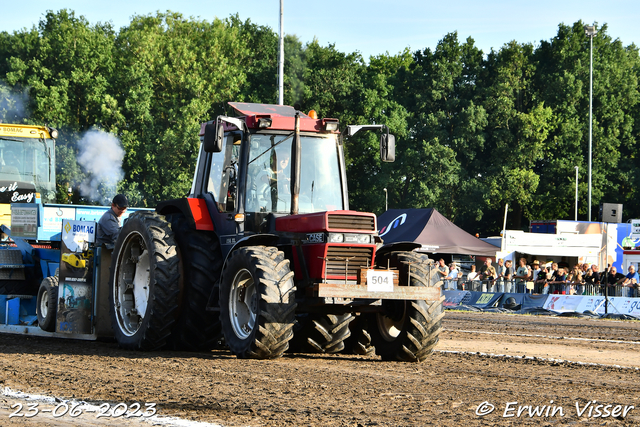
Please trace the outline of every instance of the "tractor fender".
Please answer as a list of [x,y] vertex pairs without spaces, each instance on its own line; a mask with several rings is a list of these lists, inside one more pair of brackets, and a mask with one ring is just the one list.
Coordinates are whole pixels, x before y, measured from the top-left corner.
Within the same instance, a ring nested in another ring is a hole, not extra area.
[[165,216],[178,213],[182,213],[185,217],[189,228],[202,231],[215,231],[211,216],[207,207],[204,199],[192,197],[185,197],[183,198],[175,199],[164,201],[158,204],[156,208],[157,213]]
[[421,247],[421,244],[413,242],[396,242],[388,244],[379,247],[376,251],[376,258],[382,257],[386,254],[393,251],[404,251],[408,252],[412,251]]
[[225,258],[222,270],[223,270],[227,263],[227,261],[232,253],[241,248],[247,246],[274,246],[280,238],[276,235],[267,233],[262,233],[260,234],[255,234],[247,236],[237,241],[235,244],[227,254]]

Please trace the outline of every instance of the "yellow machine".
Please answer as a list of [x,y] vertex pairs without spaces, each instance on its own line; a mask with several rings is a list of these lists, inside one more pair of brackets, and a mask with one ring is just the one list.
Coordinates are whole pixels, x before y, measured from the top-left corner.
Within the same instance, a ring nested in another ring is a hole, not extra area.
[[10,203],[55,202],[55,139],[58,135],[58,131],[50,127],[0,123],[0,224],[10,226],[11,220]]
[[83,269],[87,267],[87,260],[78,255],[74,253],[65,253],[61,255],[62,261],[66,263],[70,266],[74,268]]

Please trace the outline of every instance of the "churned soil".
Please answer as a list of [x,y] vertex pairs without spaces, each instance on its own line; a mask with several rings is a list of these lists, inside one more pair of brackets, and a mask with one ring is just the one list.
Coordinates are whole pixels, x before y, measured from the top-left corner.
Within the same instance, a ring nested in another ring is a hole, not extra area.
[[[90,342],[0,334],[0,391],[6,387],[28,393],[114,406],[118,403],[156,403],[158,415],[230,426],[412,426],[568,425],[636,425],[640,423],[640,322],[479,313],[447,312],[443,321],[444,329],[436,351],[427,361],[417,364],[383,361],[376,357],[288,354],[278,360],[239,360],[226,351],[194,353],[164,351],[148,353],[125,351],[112,342]],[[41,413],[31,418],[8,416],[17,409],[11,405],[27,402],[0,393],[0,425],[61,426],[144,425],[140,419],[111,418],[99,420],[88,413],[77,419],[68,416],[56,417]]]

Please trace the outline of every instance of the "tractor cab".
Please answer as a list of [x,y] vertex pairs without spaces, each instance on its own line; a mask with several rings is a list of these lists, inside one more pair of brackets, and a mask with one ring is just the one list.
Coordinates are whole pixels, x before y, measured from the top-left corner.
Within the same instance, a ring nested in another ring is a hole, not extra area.
[[[212,217],[215,229],[222,231],[222,245],[224,254],[245,236],[274,230],[272,221],[279,217],[331,211],[345,211],[349,209],[343,146],[336,119],[318,119],[313,111],[308,115],[286,106],[239,103],[230,103],[236,117],[219,116],[217,120],[202,125],[200,134],[203,144],[190,197],[203,198]],[[387,128],[379,125],[373,129]],[[384,134],[385,142],[390,137]]]

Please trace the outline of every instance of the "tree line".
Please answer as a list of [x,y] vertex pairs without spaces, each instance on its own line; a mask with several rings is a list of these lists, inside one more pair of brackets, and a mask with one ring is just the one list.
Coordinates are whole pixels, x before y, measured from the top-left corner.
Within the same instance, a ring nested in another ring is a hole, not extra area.
[[[460,41],[456,32],[444,35],[435,48],[373,56],[365,60],[359,52],[341,53],[331,44],[322,47],[317,40],[304,43],[291,34],[285,37],[284,103],[318,111],[319,116],[338,118],[343,127],[349,124],[386,123],[397,137],[396,163],[380,163],[376,138],[371,135],[356,136],[345,143],[351,209],[383,213],[387,188],[389,208],[434,207],[468,232],[494,236],[501,230],[505,203],[509,203],[508,228],[525,229],[533,219],[574,219],[575,167],[579,167],[579,220],[587,220],[589,111],[589,40],[580,21],[571,25],[559,24],[556,37],[534,44],[513,41],[487,53],[476,47],[472,38]],[[69,10],[51,11],[34,28],[0,33],[0,119],[6,122],[47,124],[61,131],[57,143],[58,203],[82,202],[76,190],[69,194],[67,188],[81,181],[84,173],[75,163],[79,134],[90,129],[99,128],[118,136],[125,150],[124,177],[118,187],[138,206],[154,206],[159,201],[188,194],[198,152],[200,123],[229,112],[228,101],[278,103],[278,34],[272,29],[235,16],[207,21],[169,12],[133,17],[129,25],[116,31],[109,22],[93,24]],[[623,219],[640,218],[640,164],[635,153],[640,136],[639,76],[640,58],[637,45],[625,46],[602,25],[593,40],[593,128],[592,219],[596,220],[599,203],[624,203]],[[24,109],[15,103],[22,97],[25,101]]]

